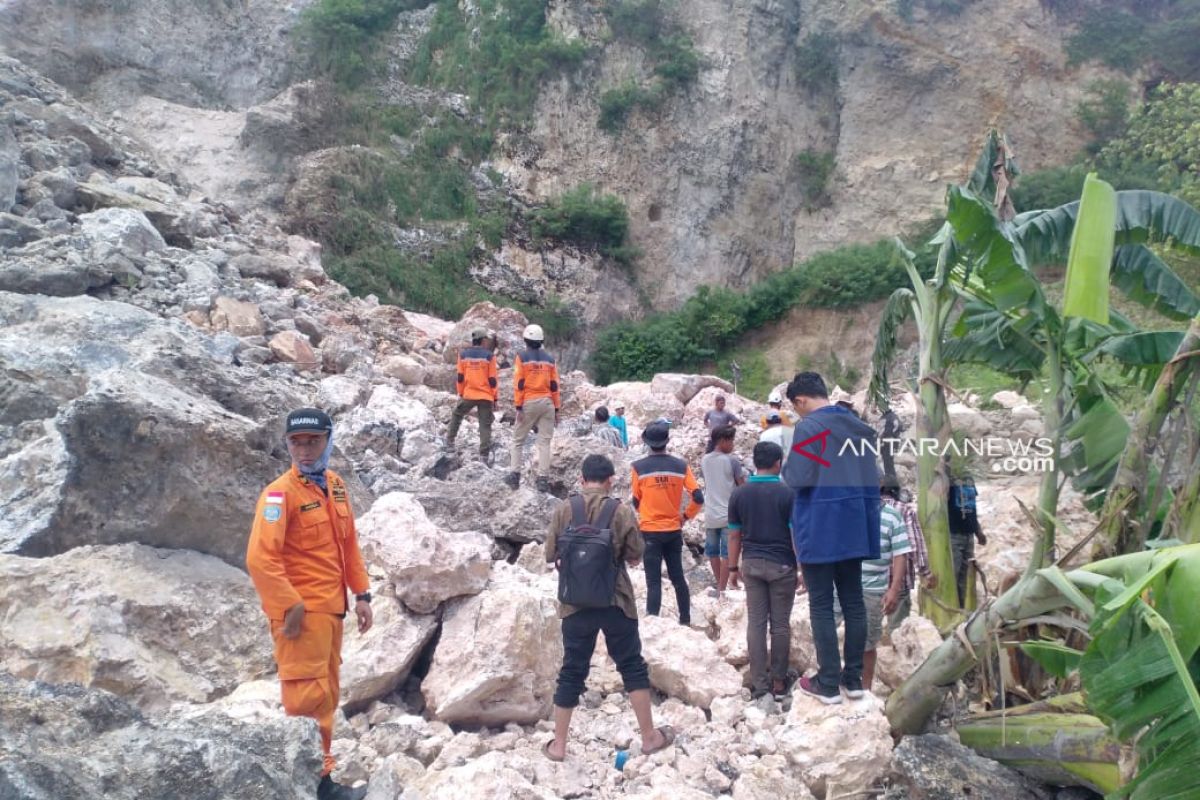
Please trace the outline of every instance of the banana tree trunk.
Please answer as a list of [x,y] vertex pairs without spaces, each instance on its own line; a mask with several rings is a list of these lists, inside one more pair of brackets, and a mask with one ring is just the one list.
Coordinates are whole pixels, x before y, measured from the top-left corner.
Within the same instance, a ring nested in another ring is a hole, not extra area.
[[1120,745],[1102,720],[1090,714],[1055,712],[1036,709],[1036,705],[1016,707],[1003,715],[995,714],[968,718],[955,726],[962,743],[985,757],[1005,764],[1041,782],[1059,786],[1082,786],[1103,794],[1115,791],[1122,785]]
[[886,713],[894,732],[902,734],[918,733],[941,704],[947,691],[976,664],[992,633],[1012,621],[1034,617],[1062,607],[1068,603],[1061,592],[1043,576],[1037,573],[1023,577],[991,605],[973,615],[956,635],[948,637],[905,682],[888,697]]
[[1185,386],[1189,374],[1195,367],[1200,346],[1200,315],[1192,321],[1173,358],[1163,369],[1151,392],[1136,417],[1114,479],[1108,490],[1101,518],[1109,521],[1096,538],[1092,555],[1093,559],[1140,551],[1144,546],[1148,529],[1155,516],[1147,507],[1147,477],[1150,471],[1150,458],[1176,398]]
[[1178,490],[1166,520],[1163,536],[1167,538],[1176,538],[1185,543],[1200,543],[1200,458],[1197,463],[1193,464],[1191,477],[1185,485]]
[[1056,526],[1055,521],[1060,490],[1058,464],[1060,457],[1064,383],[1064,375],[1061,350],[1058,342],[1051,338],[1047,352],[1047,364],[1049,371],[1049,390],[1045,397],[1043,413],[1044,432],[1050,437],[1052,450],[1051,467],[1043,473],[1039,491],[1039,507],[1042,529],[1038,545],[1039,549],[1030,560],[1027,574],[1033,572],[1052,563],[1056,537]]
[[[950,542],[949,523],[947,511],[948,480],[945,468],[936,448],[923,447],[918,449],[918,514],[926,542],[930,568],[937,580],[935,589],[921,591],[920,603],[921,613],[932,621],[945,633],[962,618],[955,610],[959,607]],[[920,318],[920,406],[916,426],[918,440],[934,440],[941,444],[950,440],[951,432],[945,393],[941,380],[943,373],[941,320],[943,316],[939,301]]]

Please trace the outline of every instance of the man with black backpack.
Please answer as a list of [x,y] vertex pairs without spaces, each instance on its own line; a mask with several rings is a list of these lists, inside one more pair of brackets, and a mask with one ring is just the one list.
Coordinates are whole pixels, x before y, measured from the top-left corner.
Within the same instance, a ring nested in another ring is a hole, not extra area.
[[621,675],[641,732],[642,754],[650,754],[671,745],[675,735],[670,726],[653,726],[648,668],[642,656],[633,588],[625,565],[638,565],[643,553],[643,541],[633,512],[616,498],[610,497],[615,473],[612,462],[604,455],[590,454],[582,462],[582,493],[574,494],[554,511],[545,544],[546,560],[557,567],[559,580],[558,594],[564,655],[554,698],[554,737],[543,746],[543,754],[552,761],[564,760],[570,720],[584,688],[599,631],[603,631],[608,652]]

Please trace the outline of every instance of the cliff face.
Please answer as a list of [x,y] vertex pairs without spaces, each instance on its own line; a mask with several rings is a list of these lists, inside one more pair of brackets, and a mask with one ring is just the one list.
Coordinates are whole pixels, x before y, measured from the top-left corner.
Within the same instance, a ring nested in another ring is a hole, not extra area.
[[[630,211],[632,244],[642,251],[637,282],[654,307],[677,306],[701,283],[741,287],[825,248],[888,236],[939,213],[946,183],[962,179],[986,130],[994,126],[1007,132],[1025,169],[1065,161],[1083,144],[1073,110],[1098,71],[1066,66],[1061,23],[1035,0],[969,5],[960,14],[932,14],[918,4],[908,21],[899,17],[894,0],[750,0],[678,0],[671,17],[691,37],[703,63],[697,81],[649,111],[635,110],[618,133],[603,132],[597,125],[601,93],[628,80],[650,82],[653,65],[644,50],[612,36],[600,3],[583,0],[551,0],[547,19],[559,34],[588,41],[597,55],[573,73],[544,85],[530,132],[502,137],[493,161],[518,201],[543,201],[586,181],[622,197]],[[320,94],[295,81],[290,33],[308,0],[211,0],[195,3],[137,0],[8,0],[0,4],[0,47],[110,113],[118,127],[140,138],[188,184],[244,213],[278,214],[303,156],[322,138],[311,127]],[[400,65],[414,49],[432,19],[432,8],[403,14],[388,50],[394,62],[384,93],[398,102],[434,102],[462,110],[463,97],[403,84]],[[803,68],[814,33],[835,40],[837,81],[805,82]],[[836,163],[820,202],[812,202],[813,180],[796,165],[798,154],[833,154]],[[497,254],[499,268],[482,271],[520,281],[527,257],[511,261]]]

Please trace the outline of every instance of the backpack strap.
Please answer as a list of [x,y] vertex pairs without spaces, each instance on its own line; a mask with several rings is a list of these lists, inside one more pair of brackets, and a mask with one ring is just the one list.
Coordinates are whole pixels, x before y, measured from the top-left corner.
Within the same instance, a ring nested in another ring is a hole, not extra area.
[[582,495],[574,494],[569,497],[569,501],[572,513],[572,521],[571,523],[573,527],[580,527],[588,524],[589,521],[587,515],[585,501]]
[[594,526],[598,529],[602,530],[610,528],[616,511],[620,504],[620,499],[610,497],[605,499]]

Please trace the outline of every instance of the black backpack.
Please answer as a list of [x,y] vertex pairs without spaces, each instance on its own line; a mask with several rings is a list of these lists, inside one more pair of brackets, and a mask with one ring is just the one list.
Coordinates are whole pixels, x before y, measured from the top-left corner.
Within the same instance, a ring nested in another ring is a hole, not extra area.
[[613,605],[615,598],[615,586],[618,569],[611,524],[620,500],[606,497],[595,522],[590,522],[587,518],[584,497],[573,494],[569,499],[573,519],[557,539],[556,548],[558,559],[558,601],[579,608],[606,608]]

